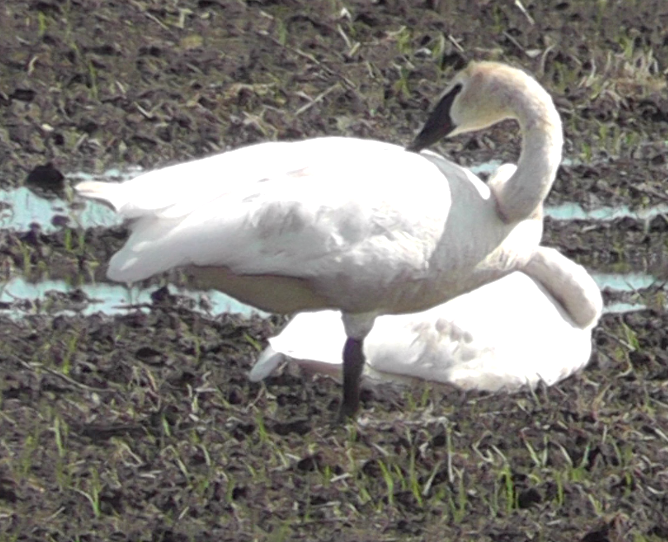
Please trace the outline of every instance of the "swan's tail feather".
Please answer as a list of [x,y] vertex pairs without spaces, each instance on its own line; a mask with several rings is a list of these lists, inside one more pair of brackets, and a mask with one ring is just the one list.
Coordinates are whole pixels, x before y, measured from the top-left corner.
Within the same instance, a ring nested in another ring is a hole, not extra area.
[[118,212],[125,203],[120,189],[122,185],[119,183],[113,183],[94,181],[86,181],[78,184],[74,187],[75,191],[81,196],[88,199],[92,199],[100,201],[108,205]]
[[266,378],[273,373],[280,364],[284,361],[285,357],[281,352],[277,352],[269,345],[261,354],[249,374],[249,380],[253,382],[258,382]]

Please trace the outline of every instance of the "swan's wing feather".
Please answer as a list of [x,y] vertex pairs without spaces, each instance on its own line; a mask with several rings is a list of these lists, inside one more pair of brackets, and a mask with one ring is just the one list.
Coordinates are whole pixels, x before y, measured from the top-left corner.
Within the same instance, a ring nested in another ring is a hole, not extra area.
[[[108,273],[113,280],[133,282],[170,268],[189,264],[224,266],[239,274],[279,274],[322,277],[324,272],[347,272],[347,265],[361,266],[383,261],[389,276],[406,273],[425,266],[443,230],[450,206],[449,185],[430,161],[396,146],[374,141],[345,138],[325,138],[288,144],[272,143],[253,146],[195,162],[150,173],[109,189],[108,201],[124,216],[132,219],[132,235],[126,244],[111,260]],[[99,187],[79,187],[82,193],[103,199]],[[194,178],[184,191],[184,176],[187,171],[189,177],[195,172],[204,178]],[[407,178],[415,190],[404,189]],[[244,169],[244,164],[263,164]]]
[[252,189],[253,184],[262,181],[276,172],[289,172],[299,168],[303,160],[289,151],[291,143],[283,142],[271,142],[246,147],[149,171],[123,183],[83,182],[74,187],[81,196],[108,202],[124,219],[145,218],[149,216],[168,218],[177,218],[188,214],[202,204],[230,193]]

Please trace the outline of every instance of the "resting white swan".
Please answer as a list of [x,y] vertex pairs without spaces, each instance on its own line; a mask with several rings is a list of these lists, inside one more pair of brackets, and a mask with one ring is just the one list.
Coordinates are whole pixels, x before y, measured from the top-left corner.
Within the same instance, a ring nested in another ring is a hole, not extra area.
[[518,120],[524,139],[516,173],[510,179],[487,186],[470,172],[432,152],[407,152],[402,147],[377,141],[335,137],[299,141],[263,143],[151,172],[121,184],[85,182],[75,188],[82,196],[105,201],[130,222],[131,235],[124,247],[111,258],[107,274],[114,281],[134,282],[175,267],[186,268],[199,286],[216,289],[263,310],[284,313],[331,308],[342,310],[347,339],[344,348],[344,380],[340,419],[354,415],[359,403],[359,378],[364,367],[363,342],[378,314],[414,312],[427,309],[523,267],[537,247],[543,229],[539,209],[554,180],[561,156],[562,138],[560,118],[548,93],[525,72],[497,63],[477,63],[456,75],[410,150],[418,151],[443,136],[484,128],[509,117]]
[[[452,384],[464,389],[515,391],[524,386],[536,387],[541,381],[550,386],[587,365],[591,352],[591,332],[600,317],[603,304],[599,288],[586,270],[552,249],[540,247],[525,268],[424,312],[403,315],[379,316],[364,342],[364,353],[367,363],[362,383],[395,382],[402,384],[413,378]],[[248,377],[253,381],[264,379],[286,360],[310,371],[341,377],[340,349],[346,338],[338,311],[321,311],[296,315],[279,335],[268,340],[270,344],[259,357]]]

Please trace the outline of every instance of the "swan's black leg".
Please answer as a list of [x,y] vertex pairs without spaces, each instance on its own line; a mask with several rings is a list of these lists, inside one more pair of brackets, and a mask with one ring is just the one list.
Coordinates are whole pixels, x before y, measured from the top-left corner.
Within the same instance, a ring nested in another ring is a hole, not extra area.
[[360,339],[348,338],[345,344],[343,354],[343,399],[340,408],[337,422],[342,423],[353,418],[359,407],[360,393],[360,380],[364,367],[365,361],[363,353],[363,340]]

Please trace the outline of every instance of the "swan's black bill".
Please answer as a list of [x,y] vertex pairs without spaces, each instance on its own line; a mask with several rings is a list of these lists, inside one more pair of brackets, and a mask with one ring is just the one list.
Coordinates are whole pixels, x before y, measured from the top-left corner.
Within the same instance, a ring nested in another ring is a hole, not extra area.
[[364,368],[365,360],[363,352],[363,340],[348,338],[345,344],[343,354],[343,398],[338,415],[337,423],[344,423],[351,419],[353,419],[358,409],[360,400],[360,380]]
[[410,145],[405,149],[412,152],[419,152],[452,132],[456,127],[451,119],[450,112],[454,100],[462,89],[462,84],[457,84],[446,94],[442,97],[432,112],[421,130]]

